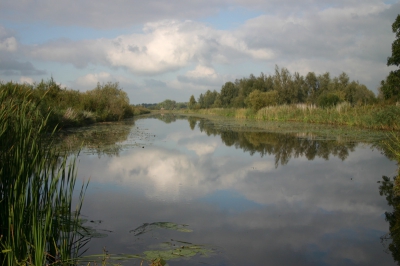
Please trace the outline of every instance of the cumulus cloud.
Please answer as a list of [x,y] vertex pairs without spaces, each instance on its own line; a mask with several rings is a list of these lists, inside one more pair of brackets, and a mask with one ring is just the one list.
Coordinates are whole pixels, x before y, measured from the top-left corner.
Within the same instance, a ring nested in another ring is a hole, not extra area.
[[[400,9],[400,2],[388,4],[381,0],[355,1],[311,0],[297,1],[225,0],[213,1],[206,4],[202,1],[186,1],[177,0],[169,1],[168,5],[159,0],[151,0],[139,4],[128,1],[110,5],[103,0],[95,2],[84,0],[78,5],[61,2],[54,3],[48,0],[31,1],[7,0],[2,2],[1,17],[11,21],[15,18],[31,22],[44,21],[68,26],[77,25],[98,28],[130,27],[132,25],[142,25],[142,32],[122,35],[114,38],[104,38],[80,40],[56,39],[37,45],[20,45],[15,37],[0,26],[0,53],[15,54],[18,50],[25,60],[8,57],[8,66],[12,62],[18,62],[20,68],[26,68],[23,74],[16,65],[2,71],[3,75],[17,74],[30,75],[45,74],[32,65],[33,60],[71,64],[79,69],[98,65],[111,68],[108,72],[115,70],[127,70],[135,75],[151,75],[155,78],[143,80],[147,89],[152,81],[160,81],[157,88],[215,89],[226,81],[226,76],[220,72],[225,67],[249,65],[253,68],[244,73],[239,66],[231,76],[246,75],[252,72],[265,72],[273,69],[275,64],[305,74],[310,70],[319,74],[328,71],[334,76],[344,71],[353,79],[358,80],[374,90],[390,70],[386,66],[386,59],[391,51],[390,43],[395,39],[390,27]],[[247,20],[234,29],[220,30],[210,24],[193,20],[217,14],[221,10],[227,10],[230,6],[256,11],[258,16]],[[177,73],[175,79],[164,80],[156,74]]]
[[96,86],[97,83],[102,83],[110,81],[114,79],[111,75],[110,73],[105,72],[101,72],[99,73],[91,73],[84,76],[78,78],[75,82],[77,85],[84,86]]
[[198,85],[217,85],[219,86],[223,81],[222,77],[216,72],[213,68],[201,65],[199,65],[193,70],[189,71],[184,75],[178,75],[177,77],[178,81],[185,83],[190,83]]
[[[91,63],[105,65],[117,68],[121,67],[129,69],[132,73],[141,74],[157,74],[174,71],[185,67],[193,62],[205,64],[215,63],[231,63],[236,58],[269,59],[273,54],[268,48],[250,48],[245,39],[241,39],[229,32],[216,30],[201,23],[190,21],[177,21],[169,20],[150,23],[146,23],[143,34],[122,35],[114,39],[102,39],[81,41],[59,40],[36,46],[30,48],[28,54],[36,59],[71,63],[78,67],[84,67]],[[201,66],[196,72],[204,71],[205,67]]]

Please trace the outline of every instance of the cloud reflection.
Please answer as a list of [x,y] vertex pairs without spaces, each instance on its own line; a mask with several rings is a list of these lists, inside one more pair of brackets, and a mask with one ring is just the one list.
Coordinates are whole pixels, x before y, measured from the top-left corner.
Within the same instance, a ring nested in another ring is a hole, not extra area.
[[[116,231],[107,238],[107,245],[121,253],[128,253],[147,248],[148,240],[135,238],[127,232],[146,222],[168,221],[187,224],[195,231],[184,236],[161,231],[148,236],[153,241],[174,238],[179,238],[185,241],[218,246],[221,253],[212,262],[217,265],[355,265],[393,265],[390,256],[384,253],[378,238],[388,230],[383,214],[387,208],[385,200],[379,196],[377,180],[384,174],[395,170],[397,166],[377,151],[372,151],[368,145],[354,145],[345,160],[331,156],[328,161],[322,157],[314,157],[310,160],[304,155],[299,154],[280,167],[275,167],[275,156],[271,154],[260,155],[256,153],[251,155],[234,146],[228,147],[216,137],[205,137],[207,132],[191,131],[187,125],[183,128],[176,123],[174,127],[168,127],[169,133],[154,141],[153,145],[142,148],[134,148],[120,153],[118,157],[82,157],[79,172],[84,174],[90,172],[92,177],[91,186],[106,185],[97,195],[90,195],[85,202],[85,213],[94,219],[103,219],[107,228]],[[141,126],[148,128],[149,133],[155,128],[162,131],[162,122],[142,122]],[[124,189],[113,192],[110,188],[116,185]],[[185,262],[176,262],[172,265],[185,265]],[[240,209],[241,204],[247,204],[248,208]]]

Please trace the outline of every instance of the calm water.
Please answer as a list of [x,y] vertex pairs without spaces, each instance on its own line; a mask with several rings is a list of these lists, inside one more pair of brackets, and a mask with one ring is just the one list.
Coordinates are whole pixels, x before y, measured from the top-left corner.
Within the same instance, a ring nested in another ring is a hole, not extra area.
[[[385,198],[379,194],[379,182],[383,175],[392,176],[396,174],[396,163],[385,157],[380,150],[370,144],[330,140],[319,140],[318,136],[303,133],[293,134],[270,133],[242,128],[238,131],[228,124],[215,123],[202,119],[172,119],[168,117],[142,119],[117,126],[112,124],[77,130],[77,134],[68,136],[67,145],[73,145],[85,138],[89,142],[79,155],[78,173],[80,179],[90,179],[82,213],[88,220],[87,224],[108,236],[91,240],[88,254],[101,254],[104,246],[110,253],[139,254],[153,250],[172,250],[178,247],[188,248],[209,254],[205,256],[188,253],[189,258],[173,259],[168,261],[168,265],[395,265],[391,255],[381,241],[381,237],[388,233],[389,226],[385,219],[385,211],[392,211]],[[140,265],[141,260],[130,260],[123,265]]]

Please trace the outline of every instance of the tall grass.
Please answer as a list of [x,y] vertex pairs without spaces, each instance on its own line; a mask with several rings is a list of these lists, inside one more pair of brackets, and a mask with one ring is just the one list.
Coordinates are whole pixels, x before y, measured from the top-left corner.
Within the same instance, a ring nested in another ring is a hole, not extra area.
[[76,178],[75,161],[68,163],[67,157],[61,159],[45,143],[44,138],[48,138],[49,134],[46,128],[48,121],[48,116],[44,118],[34,103],[28,99],[32,96],[27,91],[22,98],[14,98],[15,90],[0,90],[0,249],[0,263],[7,265],[24,265],[73,264],[81,245],[85,243],[80,232],[82,228],[79,219],[85,189],[87,184],[82,186],[78,204],[75,210],[72,209],[72,199]]
[[265,107],[255,112],[250,109],[226,109],[218,108],[194,110],[187,110],[186,113],[193,113],[205,115],[212,115],[236,118],[239,119],[251,119],[267,121],[292,121],[309,123],[326,124],[354,126],[362,128],[392,130],[400,130],[400,106],[392,105],[374,105],[352,106],[344,101],[336,106],[325,108],[317,107],[314,105],[299,104],[295,105],[285,105]]
[[[118,121],[132,116],[144,112],[145,110],[137,108],[129,104],[129,99],[126,92],[121,89],[118,83],[114,83],[98,84],[94,89],[83,92],[63,88],[52,79],[48,80],[33,84],[34,85],[9,82],[5,83],[0,82],[0,91],[14,92],[8,95],[16,101],[20,102],[25,98],[31,102],[32,106],[35,106],[42,116],[47,117],[47,124],[53,126],[57,125],[60,127],[72,127],[107,121]],[[48,110],[52,110],[51,114]]]

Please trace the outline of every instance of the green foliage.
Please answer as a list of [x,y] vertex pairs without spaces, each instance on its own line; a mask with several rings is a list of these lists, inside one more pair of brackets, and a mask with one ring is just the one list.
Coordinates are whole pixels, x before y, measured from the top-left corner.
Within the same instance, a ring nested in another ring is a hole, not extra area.
[[[248,78],[239,79],[234,82],[226,82],[222,87],[220,93],[208,91],[204,94],[200,94],[196,108],[202,109],[213,108],[250,108],[254,110],[258,110],[265,106],[275,105],[298,104],[304,103],[313,104],[322,104],[324,106],[333,106],[339,102],[346,101],[353,105],[362,105],[374,103],[376,102],[375,94],[364,85],[354,81],[350,81],[349,76],[343,72],[337,77],[333,77],[327,72],[318,76],[313,72],[309,72],[305,77],[296,72],[292,75],[288,69],[276,66],[274,75],[266,75],[262,72],[258,78],[251,74]],[[335,98],[339,97],[339,101]]]
[[31,91],[21,92],[21,86],[6,85],[14,88],[14,90],[0,90],[0,207],[0,261],[6,265],[43,265],[62,263],[74,263],[74,259],[78,256],[78,250],[86,240],[80,237],[81,224],[79,219],[85,188],[83,184],[76,209],[72,210],[72,195],[74,190],[76,177],[75,162],[69,164],[66,157],[58,161],[58,156],[46,143],[43,138],[48,138],[47,129],[48,117],[43,117],[37,103],[32,100],[33,96]]
[[79,126],[96,122],[107,121],[115,121],[130,117],[134,115],[134,108],[129,104],[129,100],[127,94],[119,88],[118,83],[114,83],[98,84],[94,90],[83,92],[76,91],[63,88],[52,79],[31,85],[27,84],[20,84],[11,82],[5,83],[0,83],[0,91],[4,92],[17,103],[22,102],[24,99],[29,100],[32,107],[36,108],[42,118],[46,117],[47,121],[46,125],[53,127],[57,125],[61,127]]
[[254,111],[257,111],[264,107],[268,106],[273,105],[276,103],[278,96],[278,92],[276,91],[262,92],[258,90],[255,90],[247,97],[246,101],[246,105]]
[[105,84],[98,83],[96,89],[86,92],[84,99],[84,110],[89,111],[96,113],[96,117],[101,121],[117,121],[129,117],[133,116],[133,110],[129,103],[129,99],[126,93],[120,89],[118,83],[113,83],[109,82]]
[[230,107],[233,99],[238,96],[238,89],[233,82],[227,82],[222,86],[220,94],[221,107]]
[[392,54],[387,60],[387,64],[388,66],[391,65],[399,66],[400,64],[400,13],[392,25],[392,30],[394,34],[395,32],[396,39],[392,44]]
[[318,99],[318,105],[323,108],[331,107],[336,106],[340,101],[340,97],[335,94],[324,94],[326,95],[321,95]]
[[190,109],[194,109],[197,102],[196,101],[194,95],[191,95],[188,105],[189,110]]
[[400,70],[396,70],[390,72],[385,81],[381,81],[381,85],[380,90],[385,100],[395,101],[399,101],[400,99]]
[[[385,81],[381,81],[381,85],[380,90],[385,100],[400,101],[400,69],[396,69],[398,70],[391,71]],[[400,13],[392,25],[392,31],[395,33],[396,37],[395,41],[392,44],[392,54],[387,60],[387,65],[389,66],[393,65],[399,67],[400,63]]]
[[176,107],[176,101],[168,99],[167,99],[162,102],[158,104],[158,108],[160,109],[169,110],[174,110]]
[[400,125],[400,107],[398,106],[390,105],[388,106],[387,106],[383,109],[376,112],[373,116],[373,118],[376,124],[380,124],[386,126],[391,127]]

